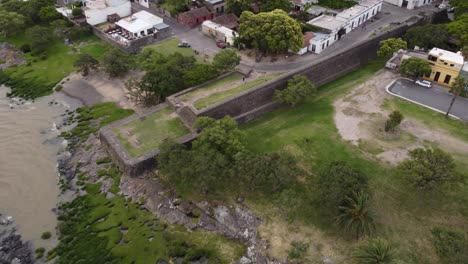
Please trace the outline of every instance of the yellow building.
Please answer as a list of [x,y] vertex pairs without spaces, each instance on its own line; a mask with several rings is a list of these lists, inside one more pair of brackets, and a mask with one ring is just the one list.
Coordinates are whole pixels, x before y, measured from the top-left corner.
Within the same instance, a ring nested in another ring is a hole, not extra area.
[[424,76],[424,79],[430,80],[438,83],[445,86],[451,87],[456,77],[458,77],[462,68],[463,68],[464,61],[463,57],[460,51],[456,53],[437,48],[433,48],[428,54],[427,59],[432,69],[430,76]]

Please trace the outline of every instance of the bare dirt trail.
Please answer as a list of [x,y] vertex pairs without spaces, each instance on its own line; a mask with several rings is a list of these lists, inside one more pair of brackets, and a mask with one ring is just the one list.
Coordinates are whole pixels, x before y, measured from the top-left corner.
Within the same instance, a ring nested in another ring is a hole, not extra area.
[[407,152],[412,149],[424,146],[428,143],[433,143],[447,151],[457,153],[464,155],[468,154],[468,143],[460,139],[453,136],[446,131],[442,129],[427,126],[415,119],[406,117],[400,126],[400,136],[392,137],[388,137],[383,130],[383,126],[386,119],[390,112],[383,106],[385,98],[391,98],[384,88],[398,75],[386,70],[381,70],[371,79],[354,88],[348,95],[339,99],[334,103],[335,111],[334,121],[340,134],[344,140],[348,141],[352,144],[358,146],[366,153],[380,160],[393,164],[399,163],[408,157]]

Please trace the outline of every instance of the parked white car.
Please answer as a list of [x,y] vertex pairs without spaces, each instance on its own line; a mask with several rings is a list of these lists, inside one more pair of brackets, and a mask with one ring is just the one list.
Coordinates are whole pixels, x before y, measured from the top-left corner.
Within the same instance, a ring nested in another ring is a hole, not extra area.
[[431,88],[432,85],[430,81],[424,80],[416,80],[415,83],[420,86],[426,87],[427,88]]

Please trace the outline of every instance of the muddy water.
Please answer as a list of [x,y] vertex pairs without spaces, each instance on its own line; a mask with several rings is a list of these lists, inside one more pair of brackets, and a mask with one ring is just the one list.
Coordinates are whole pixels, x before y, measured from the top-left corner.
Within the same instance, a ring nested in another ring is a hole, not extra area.
[[[6,96],[7,88],[0,86],[0,213],[12,216],[17,224],[18,229],[24,240],[31,240],[36,247],[43,246],[49,248],[54,244],[55,238],[45,241],[40,239],[42,232],[49,231],[55,235],[56,217],[52,210],[56,205],[59,193],[58,184],[58,176],[56,167],[58,150],[63,149],[63,142],[57,138],[58,133],[55,124],[60,124],[61,115],[68,107],[76,107],[76,102],[59,94],[40,98],[33,103],[29,102],[22,105],[16,105]],[[58,101],[57,105],[48,103],[53,100]]]

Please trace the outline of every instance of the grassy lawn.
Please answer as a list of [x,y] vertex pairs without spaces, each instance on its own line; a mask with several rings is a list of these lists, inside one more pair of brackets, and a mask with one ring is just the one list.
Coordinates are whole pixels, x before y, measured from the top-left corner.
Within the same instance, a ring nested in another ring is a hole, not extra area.
[[205,86],[199,88],[188,93],[184,94],[178,98],[184,101],[189,100],[200,95],[208,92],[211,90],[224,86],[229,83],[232,82],[237,81],[242,79],[242,75],[237,73],[235,73],[230,75],[211,83]]
[[114,132],[131,156],[135,157],[157,148],[164,139],[175,139],[189,133],[189,131],[178,117],[174,115],[174,112],[170,108],[165,108],[149,115],[143,120],[138,119],[130,122],[118,128],[114,128]]
[[194,103],[195,108],[202,109],[233,96],[254,87],[271,80],[281,75],[282,74],[271,74],[269,75],[263,76],[259,78],[249,82],[247,82],[237,87],[227,90],[211,94],[209,96],[202,98],[198,100]]
[[180,39],[173,37],[168,39],[150,46],[145,47],[144,49],[153,49],[165,55],[168,55],[173,54],[177,52],[185,56],[189,56],[193,55],[194,56],[199,60],[200,60],[200,56],[195,56],[194,51],[192,48],[184,48],[178,47],[178,45],[181,41]]
[[[13,94],[20,95],[27,98],[34,98],[52,93],[52,88],[62,79],[75,70],[73,64],[77,57],[77,51],[89,54],[99,59],[102,55],[110,46],[94,36],[87,38],[77,45],[79,47],[75,50],[73,48],[64,44],[62,40],[55,40],[50,43],[47,52],[47,57],[42,58],[38,56],[31,55],[31,53],[25,54],[28,63],[17,67],[10,67],[2,73],[9,78],[8,85],[12,87]],[[23,44],[28,42],[27,38],[23,35],[10,38],[6,41],[13,43],[15,46],[19,47]]]
[[[383,66],[383,62],[374,62],[361,69],[319,88],[318,96],[294,108],[285,108],[268,114],[242,127],[246,134],[247,146],[256,153],[263,153],[275,151],[288,151],[298,158],[301,166],[307,172],[299,185],[293,187],[292,207],[285,208],[280,199],[281,194],[276,194],[269,197],[248,197],[249,204],[265,221],[265,227],[259,235],[275,241],[270,235],[276,232],[275,223],[283,223],[284,219],[289,219],[281,228],[292,228],[286,232],[286,237],[277,237],[278,240],[302,239],[311,243],[311,248],[323,248],[336,259],[346,259],[357,241],[345,239],[330,219],[325,216],[319,205],[314,204],[310,197],[314,190],[313,180],[317,173],[332,161],[343,160],[368,175],[373,195],[373,206],[377,216],[377,228],[375,236],[385,237],[397,246],[397,255],[402,263],[441,263],[434,250],[430,229],[441,226],[466,230],[466,219],[468,215],[468,188],[459,186],[426,193],[415,189],[400,175],[395,174],[394,167],[380,163],[363,155],[359,148],[343,141],[338,133],[333,120],[334,110],[332,103],[335,99],[369,78]],[[434,116],[430,113],[409,105],[402,106],[403,102],[391,102],[405,114],[407,111],[434,126],[440,126],[456,133],[457,129],[463,130],[463,125]],[[310,252],[310,258],[315,259],[321,255],[320,251]],[[287,252],[287,249],[275,248],[271,250]],[[465,128],[462,137],[466,139]],[[288,248],[290,243],[284,243]]]

